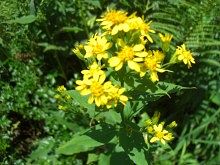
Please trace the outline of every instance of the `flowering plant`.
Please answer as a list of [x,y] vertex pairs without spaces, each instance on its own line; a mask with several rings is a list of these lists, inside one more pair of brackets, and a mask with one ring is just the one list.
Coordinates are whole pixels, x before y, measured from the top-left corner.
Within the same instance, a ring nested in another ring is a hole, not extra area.
[[[145,22],[144,17],[138,17],[135,13],[130,15],[123,10],[109,10],[100,17],[102,18],[96,20],[100,23],[100,29],[86,43],[77,45],[72,51],[87,64],[88,68],[82,71],[82,79],[76,81],[76,89],[68,91],[68,100],[71,99],[75,103],[70,105],[76,110],[83,109],[83,113],[87,114],[91,118],[90,127],[88,130],[79,133],[74,136],[72,140],[66,143],[58,149],[58,153],[67,154],[73,154],[81,152],[89,151],[97,147],[104,147],[103,153],[99,156],[99,160],[111,157],[115,154],[125,153],[125,157],[136,164],[147,164],[150,150],[156,143],[165,145],[174,138],[172,128],[177,126],[175,120],[166,126],[164,121],[159,123],[160,114],[157,111],[151,119],[146,113],[146,105],[150,102],[170,93],[175,92],[185,88],[174,84],[160,81],[159,77],[166,72],[171,72],[168,67],[182,61],[190,68],[192,63],[196,63],[191,53],[184,44],[173,50],[169,47],[173,36],[170,34],[164,34],[156,32],[151,26],[151,22]],[[138,116],[141,118],[138,122],[134,122],[134,118]]]

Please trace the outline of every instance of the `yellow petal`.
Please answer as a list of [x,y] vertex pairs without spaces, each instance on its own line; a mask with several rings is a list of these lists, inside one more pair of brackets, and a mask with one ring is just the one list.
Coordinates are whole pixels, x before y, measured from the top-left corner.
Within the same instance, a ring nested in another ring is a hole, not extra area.
[[81,91],[79,90],[82,90],[86,87],[84,86],[78,86],[74,89]]
[[99,83],[101,83],[102,84],[105,80],[106,77],[105,74],[101,74],[103,75],[100,75],[99,79]]
[[108,62],[111,67],[115,67],[118,66],[121,61],[119,57],[113,57],[109,59]]
[[88,89],[85,89],[81,91],[80,94],[84,96],[90,94],[92,92]]
[[128,24],[124,24],[123,23],[122,28],[124,32],[128,32],[130,29],[129,30],[129,25]]
[[133,51],[140,51],[144,49],[144,45],[140,44],[137,45],[136,44],[133,48]]
[[117,25],[113,27],[112,32],[111,34],[114,35],[118,33],[119,29],[119,27]]
[[128,60],[128,64],[129,68],[138,72],[140,72],[140,65],[139,67],[138,63],[135,62],[130,60],[129,62]]
[[148,53],[146,52],[139,52],[135,54],[136,56],[141,57],[147,57],[148,55]]
[[117,71],[120,70],[123,66],[123,62],[121,62],[118,64],[119,65],[115,67],[116,72]]
[[165,144],[165,140],[163,139],[161,139],[162,144],[166,145]]
[[92,96],[90,96],[88,100],[88,103],[91,104],[94,102],[94,97]]
[[159,138],[155,137],[154,137],[150,139],[150,142],[153,143],[159,140]]
[[98,97],[96,97],[95,100],[95,104],[99,107],[101,104],[100,98]]

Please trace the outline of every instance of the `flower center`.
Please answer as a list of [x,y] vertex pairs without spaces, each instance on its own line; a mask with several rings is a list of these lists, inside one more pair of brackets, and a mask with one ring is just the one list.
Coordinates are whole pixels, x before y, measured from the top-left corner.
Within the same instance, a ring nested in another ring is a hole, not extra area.
[[134,57],[134,52],[132,48],[127,46],[125,46],[118,54],[119,58],[124,61],[128,61],[133,59]]
[[184,54],[183,55],[185,59],[190,60],[191,58],[192,57],[190,52],[186,51],[182,53]]
[[152,59],[147,59],[144,63],[145,65],[148,69],[153,71],[157,69],[157,64],[156,60]]
[[93,82],[93,84],[92,84],[90,89],[91,89],[92,94],[96,97],[98,97],[102,95],[103,93],[104,95],[104,90],[102,85],[98,82]]
[[111,11],[107,13],[105,17],[106,20],[112,22],[114,24],[119,24],[124,22],[127,18],[126,13],[121,11]]
[[157,132],[156,134],[156,138],[157,136],[160,140],[161,139],[164,137],[164,133],[160,132]]
[[102,46],[100,44],[96,44],[93,48],[94,53],[97,54],[102,52]]

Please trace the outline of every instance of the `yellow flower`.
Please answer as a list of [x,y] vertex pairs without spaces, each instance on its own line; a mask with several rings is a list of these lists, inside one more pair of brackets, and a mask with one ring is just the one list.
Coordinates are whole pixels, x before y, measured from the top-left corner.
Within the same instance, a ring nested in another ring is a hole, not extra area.
[[64,85],[62,85],[58,87],[57,90],[59,92],[61,92],[66,91],[66,87],[65,89]]
[[108,82],[104,83],[106,77],[104,76],[106,75],[99,75],[101,76],[96,76],[91,78],[91,79],[78,80],[77,79],[76,84],[80,86],[78,86],[77,85],[76,90],[79,90],[81,95],[89,95],[88,103],[91,104],[94,102],[98,107],[102,105],[106,105],[107,103],[107,96],[105,92],[105,85]]
[[160,123],[157,127],[157,125],[153,125],[154,137],[153,136],[150,140],[151,143],[153,143],[157,141],[161,141],[162,144],[165,144],[167,140],[168,141],[169,141],[173,139],[173,136],[171,132],[170,134],[167,130],[163,129],[163,125],[161,124]]
[[58,94],[57,94],[53,97],[56,99],[60,99],[62,97]]
[[146,22],[142,19],[144,18],[134,16],[132,17],[131,18],[127,20],[127,22],[131,30],[136,29],[140,30],[141,34],[141,38],[140,36],[141,39],[146,41],[146,39],[143,39],[146,37],[148,41],[151,41],[149,42],[153,43],[153,40],[149,34],[150,33],[155,33],[155,31],[151,29],[150,25],[151,23],[152,22],[144,23]]
[[84,79],[82,80],[77,80],[76,83],[78,85],[76,88],[76,90],[80,91],[80,94],[83,95],[89,95],[88,103],[90,104],[95,103],[98,107],[106,105],[108,109],[112,107],[112,105],[117,106],[117,103],[120,102],[124,105],[125,105],[127,100],[128,100],[127,96],[123,95],[123,94],[125,90],[124,88],[119,88],[115,86],[114,87],[110,81],[105,82],[105,74],[99,74],[101,75],[96,74],[98,75],[93,76],[88,79],[88,77],[84,77]]
[[140,44],[138,44],[132,47],[130,46],[124,46],[121,51],[120,50],[117,54],[117,56],[111,57],[108,61],[110,66],[115,68],[116,71],[120,70],[123,66],[123,64],[127,62],[128,65],[130,69],[134,70],[138,72],[140,71],[140,67],[138,63],[136,62],[141,62],[143,59],[143,57],[146,57],[147,53],[143,51],[144,49],[144,45]]
[[110,44],[104,36],[100,36],[94,35],[88,42],[88,43],[85,47],[84,45],[85,52],[86,50],[85,58],[95,57],[99,60],[101,60],[103,58],[108,58],[108,53],[105,51],[108,50],[110,47],[111,49],[111,42]]
[[80,72],[84,75],[83,76],[84,79],[88,79],[92,77],[101,76],[99,75],[104,75],[105,73],[102,69],[101,71],[101,66],[100,66],[95,62],[93,62],[93,64],[89,66],[89,70],[83,70]]
[[168,126],[170,128],[172,128],[177,127],[177,123],[175,121],[171,122]]
[[129,31],[129,27],[127,23],[126,22],[128,18],[127,16],[127,12],[120,10],[110,10],[105,13],[104,14],[101,19],[97,19],[97,21],[101,21],[101,25],[105,30],[110,31],[111,35],[115,35],[116,34],[120,31],[128,32]]
[[175,54],[177,56],[178,60],[185,62],[183,63],[189,66],[187,67],[189,68],[191,67],[191,63],[195,63],[195,61],[193,57],[191,52],[187,50],[186,51],[186,47],[185,44],[181,44],[183,45],[177,47]]
[[142,77],[147,73],[145,72],[149,72],[150,74],[150,78],[153,82],[158,81],[159,81],[159,79],[157,73],[158,72],[162,73],[166,71],[167,70],[162,69],[160,64],[162,59],[163,59],[161,53],[159,53],[156,51],[148,51],[148,56],[144,59],[144,63],[143,63],[141,68],[140,75]]
[[174,35],[166,34],[164,35],[160,33],[159,32],[159,36],[162,42],[167,43],[169,43],[171,40],[173,36]]
[[165,57],[164,53],[158,50],[155,51],[154,49],[152,52],[154,57],[156,58],[157,62],[159,62],[159,63],[163,61]]
[[124,95],[123,94],[125,90],[125,88],[119,88],[115,86],[111,86],[107,92],[108,92],[109,98],[107,108],[111,108],[113,106],[111,105],[117,106],[118,101],[124,105],[125,105],[128,100],[128,97]]
[[59,105],[58,108],[60,110],[66,110],[67,107],[65,106]]
[[76,54],[75,55],[80,59],[83,60],[84,59],[84,55],[83,57],[82,51],[84,50],[84,45],[78,43],[74,46],[76,47],[72,49],[72,52]]

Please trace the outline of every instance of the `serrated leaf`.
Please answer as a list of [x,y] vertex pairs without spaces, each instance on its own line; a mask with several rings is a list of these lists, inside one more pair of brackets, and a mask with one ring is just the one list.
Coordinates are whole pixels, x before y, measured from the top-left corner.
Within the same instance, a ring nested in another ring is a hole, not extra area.
[[29,24],[35,21],[36,20],[36,16],[32,15],[27,15],[29,16],[25,16],[18,18],[17,18],[14,20],[10,20],[5,23],[11,24],[13,23],[24,24]]
[[70,155],[83,152],[89,151],[96,147],[103,145],[104,144],[97,141],[86,135],[75,135],[71,140],[65,143],[58,148],[57,151],[58,154]]
[[108,143],[109,142],[115,137],[116,133],[115,128],[110,125],[105,124],[101,124],[96,126],[95,127],[81,133],[76,134],[71,140],[67,142],[62,145],[57,149],[57,153],[60,154],[70,155],[83,152],[89,151],[95,148],[96,147],[98,147]]

